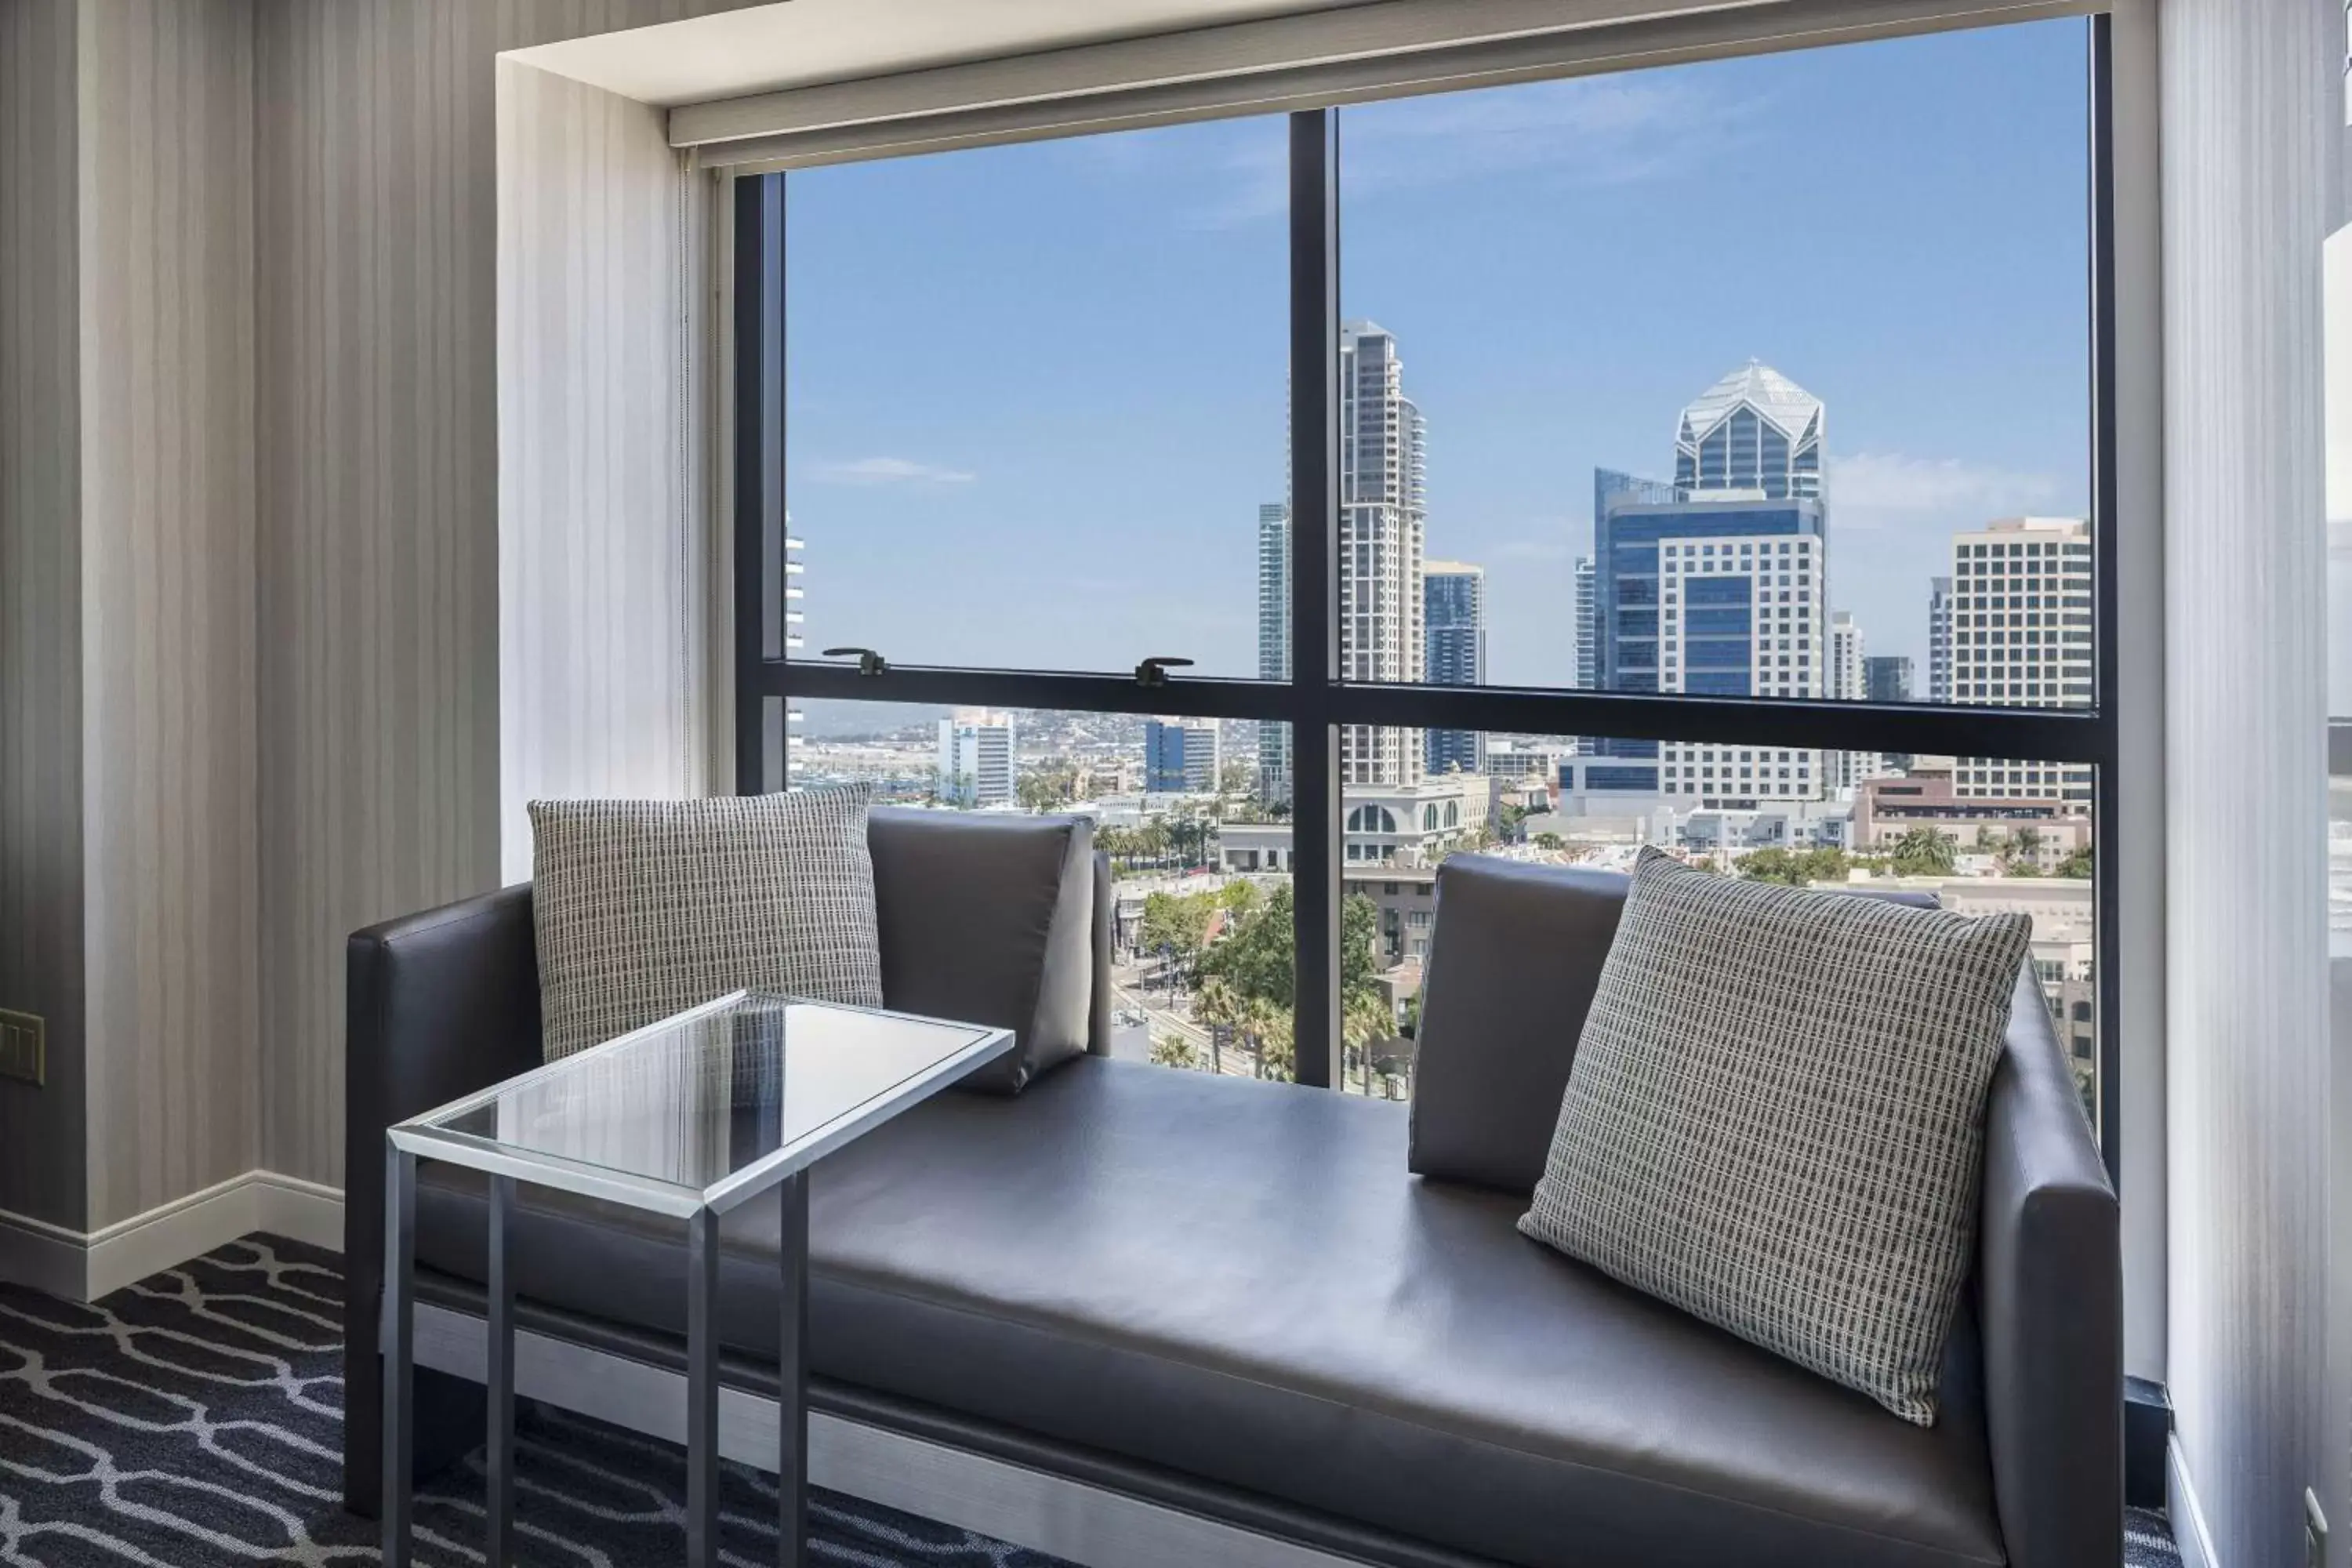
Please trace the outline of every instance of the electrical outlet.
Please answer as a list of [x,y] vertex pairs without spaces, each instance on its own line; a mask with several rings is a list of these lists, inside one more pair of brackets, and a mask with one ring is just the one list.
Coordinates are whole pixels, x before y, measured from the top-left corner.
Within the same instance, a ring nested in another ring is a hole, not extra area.
[[0,1077],[19,1079],[38,1087],[45,1082],[45,1020],[38,1016],[0,1009]]
[[2326,1544],[2327,1524],[2315,1494],[2307,1488],[2304,1497],[2305,1558],[2306,1568],[2326,1568]]

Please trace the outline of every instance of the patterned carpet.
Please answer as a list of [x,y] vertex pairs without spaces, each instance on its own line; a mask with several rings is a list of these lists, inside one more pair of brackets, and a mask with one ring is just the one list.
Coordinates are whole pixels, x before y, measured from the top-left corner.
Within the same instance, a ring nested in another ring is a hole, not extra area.
[[[373,1526],[340,1510],[340,1280],[333,1254],[257,1236],[84,1307],[0,1285],[0,1563],[39,1568],[223,1568],[264,1563],[322,1565],[373,1562]],[[528,1404],[519,1415],[519,1524],[525,1563],[575,1568],[650,1568],[682,1556],[684,1462],[677,1447]],[[812,1503],[814,1556],[862,1568],[1060,1568],[1055,1559],[834,1494],[817,1493]],[[482,1479],[478,1456],[419,1497],[416,1562],[425,1568],[481,1563]],[[727,1561],[744,1565],[774,1561],[774,1483],[755,1471],[728,1466],[722,1497]],[[2176,1568],[2179,1561],[2159,1515],[2132,1514],[2126,1568]]]
[[[257,1236],[84,1307],[0,1285],[0,1563],[54,1568],[216,1568],[260,1563],[321,1565],[375,1562],[374,1526],[340,1509],[340,1279],[333,1254]],[[527,1403],[519,1412],[518,1517],[523,1563],[577,1568],[636,1568],[677,1563],[683,1552],[685,1467],[678,1448]],[[813,1556],[864,1568],[1057,1568],[1055,1559],[822,1491],[812,1498]],[[482,1479],[478,1455],[418,1498],[416,1563],[423,1568],[481,1563]],[[723,1476],[722,1515],[728,1561],[746,1564],[775,1561],[773,1479],[730,1465]]]

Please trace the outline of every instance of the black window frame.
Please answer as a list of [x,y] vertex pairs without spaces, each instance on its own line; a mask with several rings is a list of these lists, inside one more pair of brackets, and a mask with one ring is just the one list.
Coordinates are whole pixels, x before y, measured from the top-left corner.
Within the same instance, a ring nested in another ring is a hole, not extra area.
[[1284,721],[1292,729],[1293,874],[1297,931],[1296,1080],[1328,1089],[1338,1079],[1342,803],[1337,752],[1341,725],[1494,731],[1738,745],[1985,757],[2093,765],[2099,1141],[2111,1174],[2120,1171],[2118,857],[2111,850],[2119,816],[2115,193],[2111,18],[2098,13],[2089,24],[2090,276],[2095,693],[2088,707],[2054,709],[1633,693],[1593,689],[1348,683],[1338,679],[1339,248],[1338,107],[1288,113],[1292,541],[1289,680],[1171,677],[1150,686],[1128,675],[895,664],[868,673],[855,664],[787,658],[784,644],[784,242],[786,173],[741,174],[732,178],[734,724],[738,793],[771,792],[788,784],[788,724],[770,712],[803,699]]

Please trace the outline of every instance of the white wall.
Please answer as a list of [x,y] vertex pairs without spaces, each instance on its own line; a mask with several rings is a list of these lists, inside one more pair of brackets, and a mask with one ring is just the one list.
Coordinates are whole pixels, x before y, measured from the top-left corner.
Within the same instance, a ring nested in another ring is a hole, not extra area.
[[531,837],[524,806],[530,798],[705,794],[709,702],[706,668],[710,566],[688,399],[697,388],[692,321],[710,181],[688,174],[667,142],[663,111],[547,71],[501,59],[498,68],[499,626],[501,879],[515,882],[531,874]]
[[2162,0],[2160,15],[2166,452],[2168,910],[2168,1377],[2177,1410],[2179,1447],[2220,1563],[2231,1568],[2284,1568],[2302,1561],[2301,1493],[2343,1472],[2343,1446],[2324,1436],[2328,1105],[2324,875],[2325,533],[2322,497],[2320,283],[2325,177],[2340,122],[2338,0]]

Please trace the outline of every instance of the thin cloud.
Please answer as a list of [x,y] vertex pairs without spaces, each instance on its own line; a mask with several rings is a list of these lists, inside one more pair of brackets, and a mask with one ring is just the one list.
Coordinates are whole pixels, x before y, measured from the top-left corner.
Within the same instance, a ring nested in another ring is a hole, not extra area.
[[2051,509],[2063,494],[2060,481],[2053,476],[2009,470],[1957,458],[1925,458],[1893,453],[1864,453],[1831,458],[1828,494],[1837,521],[1964,514],[1982,520]]
[[897,457],[870,457],[849,460],[822,461],[811,465],[811,477],[820,483],[857,486],[904,485],[928,486],[968,484],[978,477],[971,472]]
[[1341,169],[1350,193],[1370,194],[1502,174],[1535,174],[1568,186],[1624,184],[1674,176],[1724,155],[1760,116],[1762,100],[1722,98],[1685,79],[1630,79],[1595,77],[1403,100],[1341,118]]
[[[1356,199],[1507,174],[1533,179],[1549,188],[1620,185],[1678,176],[1744,142],[1767,106],[1761,98],[1727,99],[1688,80],[1589,78],[1404,100],[1340,112],[1339,161],[1344,193]],[[1289,194],[1287,149],[1278,138],[1234,136],[1223,160],[1202,163],[1197,144],[1183,148],[1186,169],[1208,170],[1214,185],[1205,200],[1180,208],[1189,227],[1223,228],[1264,221],[1286,212]],[[1127,179],[1157,151],[1139,135],[1097,164],[1100,172]]]

